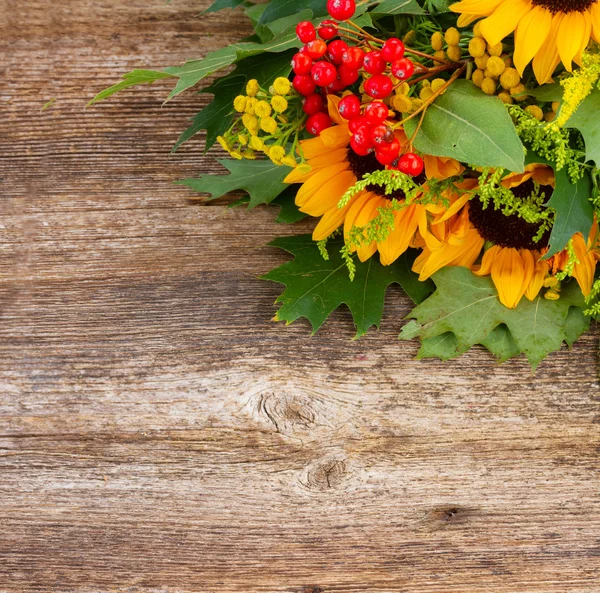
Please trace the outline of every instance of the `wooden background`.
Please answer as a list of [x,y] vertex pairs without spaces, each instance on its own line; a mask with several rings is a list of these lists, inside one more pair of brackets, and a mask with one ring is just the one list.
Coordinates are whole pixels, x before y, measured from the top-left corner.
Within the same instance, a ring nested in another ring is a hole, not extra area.
[[[204,99],[191,91],[162,107],[169,84],[128,91],[93,109],[83,109],[86,101],[134,67],[164,68],[238,39],[248,28],[241,16],[227,13],[195,19],[207,0],[30,0],[16,3],[0,0],[0,300],[0,592],[82,593],[234,592],[593,593],[600,591],[600,397],[597,360],[598,330],[544,362],[534,376],[523,359],[499,366],[480,348],[453,364],[414,361],[418,345],[395,340],[410,305],[398,290],[390,290],[382,329],[354,342],[350,314],[338,311],[315,338],[304,321],[287,328],[270,321],[279,287],[255,278],[286,259],[280,251],[262,246],[276,235],[305,231],[311,225],[277,226],[273,209],[226,211],[223,201],[207,205],[173,180],[218,169],[198,138],[172,157],[168,151]],[[53,97],[56,105],[42,113],[41,107]]]

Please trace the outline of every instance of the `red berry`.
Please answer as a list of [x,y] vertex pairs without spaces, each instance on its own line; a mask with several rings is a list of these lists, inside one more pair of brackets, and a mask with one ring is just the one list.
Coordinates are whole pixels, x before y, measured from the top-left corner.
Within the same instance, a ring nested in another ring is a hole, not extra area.
[[371,134],[372,130],[372,126],[365,123],[357,125],[353,134],[352,138],[355,144],[360,146],[365,149],[369,149],[373,147],[374,143]]
[[304,53],[296,53],[292,59],[292,67],[295,74],[309,74],[311,70],[313,62],[312,58],[308,54]]
[[332,64],[322,61],[323,62],[318,62],[312,66],[311,72],[311,76],[314,82],[319,86],[325,87],[333,83],[337,77],[337,70]]
[[328,41],[334,38],[337,34],[337,25],[334,21],[328,20],[324,20],[321,24],[318,29],[318,34],[321,39]]
[[316,31],[314,25],[309,21],[301,21],[296,27],[296,33],[301,42],[306,44],[316,39]]
[[350,68],[354,70],[358,70],[363,64],[365,53],[364,51],[357,47],[348,47],[348,49],[344,52],[342,56],[342,60],[343,64]]
[[327,45],[323,40],[317,39],[308,43],[306,47],[306,52],[310,57],[314,59],[318,59],[325,55],[327,49]]
[[379,145],[376,149],[375,155],[379,163],[386,166],[392,164],[398,157],[400,150],[400,143],[395,137],[391,142]]
[[407,58],[402,58],[392,63],[391,68],[393,75],[400,80],[406,80],[412,77],[414,73],[415,69],[413,62]]
[[328,44],[327,53],[328,56],[334,64],[342,64],[342,57],[345,52],[349,49],[348,45],[342,40],[335,40]]
[[361,156],[365,156],[369,155],[372,151],[372,147],[368,147],[357,142],[353,136],[350,141],[350,145],[353,151],[357,154]]
[[368,124],[368,123],[364,117],[365,116],[357,116],[349,121],[348,127],[350,132],[354,134],[361,125]]
[[363,66],[366,71],[371,74],[381,74],[385,70],[386,66],[385,60],[381,57],[381,52],[377,51],[370,51],[365,54],[363,62]]
[[413,153],[406,153],[399,158],[398,165],[398,169],[402,172],[408,175],[415,177],[419,176],[423,171],[424,167],[424,163],[422,159],[417,155]]
[[356,4],[355,0],[327,0],[327,11],[331,17],[339,21],[343,21],[349,19],[354,15],[356,8]]
[[389,38],[384,44],[381,51],[382,58],[387,62],[392,62],[401,59],[404,55],[405,48],[404,44],[400,39],[396,38]]
[[359,98],[355,95],[351,94],[341,99],[338,105],[338,110],[340,114],[344,119],[348,120],[352,120],[360,115],[361,106],[361,102]]
[[341,80],[339,76],[326,88],[332,93],[338,93],[342,91],[346,88],[347,85]]
[[307,96],[311,95],[315,92],[316,88],[316,84],[309,75],[296,75],[293,80],[293,86],[296,91],[303,96]]
[[359,71],[356,69],[351,69],[343,63],[338,69],[338,75],[340,79],[343,84],[343,88],[350,86],[358,81],[359,75]]
[[323,112],[319,112],[312,115],[307,119],[306,124],[306,128],[310,134],[317,136],[324,130],[332,126],[332,121],[328,114]]
[[369,124],[374,125],[378,125],[384,122],[387,118],[389,113],[389,109],[385,104],[380,101],[373,101],[367,105],[364,115],[365,119]]
[[311,94],[304,99],[303,110],[307,115],[313,115],[317,113],[325,110],[325,106],[323,98],[318,94]]
[[392,130],[388,126],[384,124],[379,124],[372,129],[371,134],[371,138],[375,145],[387,144],[393,141],[394,137]]
[[365,83],[365,93],[376,99],[382,99],[388,97],[392,92],[393,88],[393,84],[390,78],[386,75],[382,74],[371,76]]

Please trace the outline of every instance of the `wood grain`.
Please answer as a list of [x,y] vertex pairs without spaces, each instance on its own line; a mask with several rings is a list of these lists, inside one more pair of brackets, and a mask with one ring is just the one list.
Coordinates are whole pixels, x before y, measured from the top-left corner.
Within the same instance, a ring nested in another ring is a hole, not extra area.
[[189,0],[83,0],[0,2],[0,256],[0,592],[39,592],[364,593],[597,593],[600,589],[600,405],[596,328],[572,349],[553,354],[533,376],[522,358],[499,367],[479,348],[452,364],[414,361],[417,345],[396,341],[410,304],[399,290],[390,290],[382,329],[354,342],[349,312],[339,311],[314,338],[303,321],[288,328],[270,321],[279,287],[255,278],[286,259],[283,254],[264,245],[275,236],[307,231],[311,222],[282,228],[270,209],[227,210],[223,202],[206,205],[172,180],[218,169],[197,138],[171,157],[169,148],[206,99],[190,91],[163,106],[168,84],[128,91],[93,109],[84,109],[84,103],[130,68],[170,66],[238,39],[249,27],[236,12],[194,18],[209,2]]

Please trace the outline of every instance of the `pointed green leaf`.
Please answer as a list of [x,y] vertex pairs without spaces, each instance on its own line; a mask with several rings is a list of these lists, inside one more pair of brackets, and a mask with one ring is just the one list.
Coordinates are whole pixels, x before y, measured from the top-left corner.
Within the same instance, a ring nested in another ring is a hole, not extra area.
[[429,358],[437,358],[443,361],[447,361],[460,355],[461,353],[458,347],[458,342],[455,335],[449,331],[438,336],[421,340],[421,346],[417,355],[418,360]]
[[242,4],[244,4],[245,0],[215,0],[211,6],[204,11],[204,13],[208,13],[217,12],[224,9],[229,8],[233,9],[237,7]]
[[298,13],[305,9],[309,9],[315,17],[327,15],[326,4],[326,0],[271,0],[259,20],[259,24],[263,25]]
[[248,207],[252,208],[262,203],[269,203],[283,191],[287,186],[283,181],[290,171],[290,167],[276,165],[270,161],[266,160],[261,161],[235,160],[218,160],[219,163],[226,167],[231,173],[227,175],[204,175],[198,178],[184,180],[176,183],[185,185],[198,192],[212,194],[210,201],[236,190],[245,190],[249,195],[250,199]]
[[148,70],[134,70],[131,72],[123,75],[123,81],[112,86],[98,93],[86,106],[90,106],[109,97],[114,94],[126,88],[137,85],[144,84],[151,84],[157,80],[171,77],[170,73]]
[[276,219],[276,223],[289,224],[302,220],[308,216],[308,215],[300,211],[295,203],[295,199],[299,185],[292,185],[287,188],[271,202],[271,205],[278,206],[280,207],[280,211]]
[[386,289],[391,284],[396,283],[402,285],[413,280],[406,277],[409,266],[398,261],[390,266],[382,266],[376,257],[372,257],[364,263],[356,262],[356,275],[354,282],[350,280],[347,267],[339,252],[343,244],[342,240],[331,240],[327,246],[329,260],[324,260],[310,235],[277,238],[270,244],[294,254],[294,259],[271,271],[262,277],[285,285],[286,289],[276,302],[281,304],[275,319],[291,323],[301,317],[308,318],[315,333],[331,313],[344,303],[351,311],[357,331],[356,337],[363,336],[372,325],[379,327],[382,315]]
[[578,129],[584,137],[586,148],[586,159],[595,163],[597,167],[600,167],[600,90],[597,89],[592,92],[581,104],[577,110],[568,121],[565,127],[574,128]]
[[425,339],[451,332],[456,336],[459,351],[464,352],[477,343],[483,343],[492,331],[502,324],[506,325],[520,352],[524,353],[534,368],[551,352],[559,349],[567,337],[566,322],[570,307],[584,307],[584,301],[580,289],[574,281],[564,286],[559,301],[547,300],[540,296],[531,302],[524,298],[515,309],[507,309],[498,301],[496,290],[490,278],[474,276],[467,268],[447,267],[436,273],[433,278],[437,288],[432,296],[414,309],[410,316],[418,321],[405,325],[400,339],[410,339],[416,336]]
[[415,15],[420,14],[424,14],[424,10],[419,5],[416,0],[385,0],[374,8],[372,12],[376,14],[396,15],[401,14],[411,14]]
[[563,87],[558,83],[552,83],[540,86],[533,89],[527,89],[522,93],[523,95],[532,96],[542,102],[550,102],[561,101],[563,97],[564,91]]
[[591,179],[587,173],[576,184],[572,184],[564,167],[561,171],[555,173],[556,181],[556,187],[550,199],[545,205],[556,210],[556,216],[549,241],[549,252],[543,257],[546,259],[563,250],[575,233],[581,232],[586,239],[590,233],[593,222],[593,207],[590,200],[592,189]]
[[513,357],[518,356],[521,352],[508,328],[504,323],[494,328],[481,343],[486,348],[494,355],[500,364]]
[[565,333],[566,335],[565,340],[569,347],[572,347],[573,345],[579,338],[584,333],[589,329],[591,318],[585,315],[582,309],[578,307],[571,307],[565,325]]
[[[436,156],[449,157],[477,166],[503,167],[510,171],[521,172],[524,168],[525,150],[517,134],[512,121],[503,103],[496,97],[487,96],[470,82],[465,80],[457,80],[450,88],[433,103],[427,111],[422,126],[415,139],[414,145],[419,151]],[[418,117],[406,123],[405,128],[409,137],[416,130]]]

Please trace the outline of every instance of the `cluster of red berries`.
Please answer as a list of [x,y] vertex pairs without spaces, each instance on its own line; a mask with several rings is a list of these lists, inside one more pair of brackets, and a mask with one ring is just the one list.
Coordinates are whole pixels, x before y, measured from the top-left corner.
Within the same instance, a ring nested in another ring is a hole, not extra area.
[[[311,134],[317,135],[332,124],[326,109],[321,93],[340,93],[358,81],[361,68],[372,76],[365,82],[365,93],[375,99],[383,99],[392,93],[394,86],[390,77],[384,73],[390,64],[390,72],[399,80],[406,80],[414,74],[414,64],[404,56],[404,44],[400,39],[392,38],[387,40],[380,51],[367,51],[355,46],[350,46],[341,39],[334,39],[338,34],[338,24],[333,20],[324,20],[317,28],[309,21],[300,22],[296,28],[297,36],[304,45],[292,59],[292,66],[294,74],[293,85],[296,91],[305,97],[304,111],[308,116],[306,127]],[[347,20],[354,15],[356,8],[356,0],[328,0],[327,7],[330,16],[339,21]]]
[[349,94],[340,101],[338,108],[340,115],[348,121],[349,129],[352,135],[350,145],[354,152],[361,156],[366,156],[373,153],[380,164],[396,168],[402,172],[412,176],[417,176],[422,173],[424,166],[423,160],[417,155],[413,153],[400,154],[402,148],[392,129],[386,122],[389,115],[388,107],[381,100],[376,100],[367,104],[363,112],[359,97],[353,94]]

